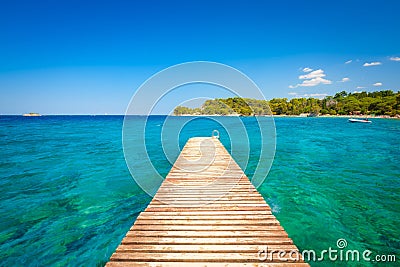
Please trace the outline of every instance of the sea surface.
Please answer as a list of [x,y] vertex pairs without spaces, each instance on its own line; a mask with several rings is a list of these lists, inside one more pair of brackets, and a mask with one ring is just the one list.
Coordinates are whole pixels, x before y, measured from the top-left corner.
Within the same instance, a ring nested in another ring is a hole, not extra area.
[[[125,161],[122,142],[123,116],[44,116],[40,117],[0,116],[0,266],[103,266],[107,261],[140,212],[144,210],[151,199],[134,181]],[[337,249],[337,239],[345,239],[347,246],[341,250],[370,250],[373,255],[396,255],[398,264],[400,257],[400,120],[372,119],[372,124],[350,123],[344,118],[275,118],[276,132],[276,151],[271,170],[262,185],[258,188],[283,226],[300,250],[315,250],[318,256],[322,250]],[[163,155],[159,139],[165,116],[154,116],[149,119],[146,131],[146,143],[152,162],[159,173],[165,177],[172,164]],[[192,136],[210,135],[213,129],[220,129],[221,140],[229,151],[231,143],[224,130],[212,120],[204,118],[192,121],[190,127],[184,127],[179,134],[180,148]],[[314,266],[374,266],[379,264],[374,261],[347,262],[338,260],[332,262],[326,259],[322,262],[309,262]],[[245,172],[251,179],[259,158],[252,152]],[[254,118],[241,118],[249,133],[249,139],[253,140],[252,132],[256,132]],[[396,266],[396,263],[387,263],[383,266]]]

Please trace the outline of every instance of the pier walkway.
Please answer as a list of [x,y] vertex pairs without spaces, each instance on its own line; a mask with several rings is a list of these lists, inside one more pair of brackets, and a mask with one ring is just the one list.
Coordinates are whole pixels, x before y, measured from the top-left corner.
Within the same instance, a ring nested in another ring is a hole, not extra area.
[[139,216],[105,266],[252,266],[310,266],[304,263],[296,246],[272,213],[271,209],[221,143],[217,138],[196,137],[189,139],[165,180],[148,206]]

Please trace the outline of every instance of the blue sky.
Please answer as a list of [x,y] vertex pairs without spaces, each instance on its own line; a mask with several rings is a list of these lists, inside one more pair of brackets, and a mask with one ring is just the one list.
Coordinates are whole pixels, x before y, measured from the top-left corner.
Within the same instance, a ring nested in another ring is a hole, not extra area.
[[[38,112],[44,114],[123,114],[134,92],[147,78],[165,68],[178,63],[200,60],[220,62],[241,70],[257,83],[267,98],[312,96],[321,97],[343,90],[351,91],[400,90],[400,36],[399,1],[181,1],[50,1],[17,1],[1,1],[0,16],[0,114],[20,114],[26,112]],[[156,111],[160,113],[168,113],[175,104],[171,96]],[[190,98],[192,87],[179,96]]]

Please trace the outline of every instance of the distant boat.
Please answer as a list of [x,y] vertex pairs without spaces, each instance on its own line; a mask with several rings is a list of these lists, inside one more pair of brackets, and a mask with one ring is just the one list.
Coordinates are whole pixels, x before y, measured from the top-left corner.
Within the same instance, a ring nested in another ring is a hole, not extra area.
[[26,113],[24,114],[23,115],[23,116],[27,117],[38,116],[42,116],[38,113]]
[[373,122],[367,119],[349,119],[348,121],[352,123],[371,123]]

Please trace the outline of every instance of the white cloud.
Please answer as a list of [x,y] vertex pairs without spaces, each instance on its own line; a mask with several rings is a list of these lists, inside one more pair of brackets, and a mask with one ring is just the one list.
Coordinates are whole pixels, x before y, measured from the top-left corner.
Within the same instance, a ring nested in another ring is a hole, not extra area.
[[332,81],[322,78],[326,76],[326,75],[322,69],[318,69],[310,72],[309,73],[304,75],[300,75],[298,78],[301,80],[305,80],[300,83],[296,85],[289,85],[289,88],[294,89],[292,88],[303,87],[309,87],[316,86],[320,84],[330,84],[333,82]]
[[384,85],[380,82],[376,82],[378,83],[374,83],[373,86],[380,86]]
[[316,70],[304,75],[300,75],[299,78],[300,79],[306,79],[321,78],[327,76],[323,73],[325,72],[321,69],[317,69],[319,70]]
[[322,99],[328,95],[329,94],[312,93],[314,94],[304,94],[303,97],[312,97],[320,99]]
[[302,70],[304,72],[311,72],[313,69],[307,67]]
[[346,77],[342,79],[341,82],[346,82],[350,81],[350,78]]
[[292,89],[299,87],[311,87],[316,86],[320,84],[332,84],[332,81],[319,77],[316,78],[308,80],[304,80],[301,84],[293,85],[295,86],[291,85],[288,87]]
[[328,95],[329,94],[323,93],[312,93],[310,94],[305,94],[302,96],[307,97],[313,97],[322,98]]
[[345,64],[349,64],[353,61],[351,60],[349,60],[345,62]]
[[380,62],[371,62],[369,63],[367,62],[362,65],[365,67],[375,66],[382,65],[382,63]]
[[296,92],[289,92],[288,94],[292,96],[295,96],[297,98],[301,98],[303,97],[308,98],[310,97],[322,99],[327,96],[329,95],[325,93],[313,93],[303,94],[299,94]]
[[319,77],[308,80],[304,80],[302,84],[299,84],[299,86],[308,87],[315,86],[321,84],[329,84],[333,83],[329,80]]
[[367,87],[359,86],[358,86],[355,88],[359,89],[363,89]]
[[393,61],[400,61],[400,57],[391,57],[390,60]]
[[352,92],[353,94],[357,93],[361,93],[363,91],[354,91]]

